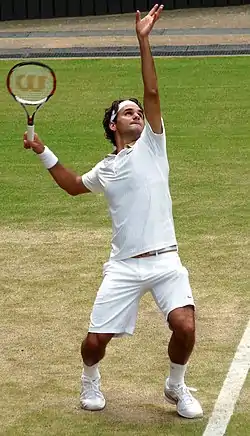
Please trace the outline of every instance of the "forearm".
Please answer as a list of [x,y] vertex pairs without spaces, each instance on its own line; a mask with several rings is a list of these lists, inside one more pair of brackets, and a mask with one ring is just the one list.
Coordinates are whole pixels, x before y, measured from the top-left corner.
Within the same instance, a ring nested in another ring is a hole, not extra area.
[[143,38],[138,38],[139,42],[141,56],[141,60],[142,76],[144,87],[144,95],[143,100],[144,106],[145,116],[151,127],[154,133],[162,133],[161,110],[156,71],[153,56],[152,57],[149,41],[147,36]]
[[63,165],[58,162],[58,159],[51,150],[47,147],[45,147],[43,152],[38,154],[39,158],[51,175],[60,188],[61,188],[71,195],[76,195],[82,192],[83,188],[83,183],[82,185],[81,177],[76,175],[73,171],[66,169]]
[[66,191],[68,194],[72,195],[76,195],[78,194],[77,187],[77,181],[78,177],[75,173],[68,169],[67,169],[62,165],[58,162],[55,166],[49,169],[49,171],[51,175],[59,187]]
[[157,78],[154,60],[152,55],[150,46],[149,39],[148,37],[144,37],[142,38],[138,38],[140,50],[141,58],[141,64],[142,76],[144,87],[144,93],[147,93],[158,94],[158,87]]

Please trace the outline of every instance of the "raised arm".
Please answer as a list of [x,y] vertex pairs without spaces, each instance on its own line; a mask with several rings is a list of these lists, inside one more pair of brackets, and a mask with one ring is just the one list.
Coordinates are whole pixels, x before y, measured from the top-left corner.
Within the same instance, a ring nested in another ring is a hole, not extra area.
[[160,15],[164,7],[165,6],[156,4],[142,20],[141,15],[139,11],[136,12],[136,31],[140,49],[142,74],[144,89],[144,109],[146,118],[150,125],[154,133],[162,133],[161,113],[159,92],[158,87],[157,78],[153,56],[152,57],[149,40],[149,35]]
[[27,133],[24,136],[24,148],[28,149],[32,149],[38,156],[48,170],[55,181],[59,186],[69,194],[73,196],[80,194],[91,192],[87,188],[82,181],[82,177],[77,175],[72,171],[67,169],[59,163],[57,158],[51,150],[44,146],[44,145],[37,135],[35,133],[34,141],[27,141]]

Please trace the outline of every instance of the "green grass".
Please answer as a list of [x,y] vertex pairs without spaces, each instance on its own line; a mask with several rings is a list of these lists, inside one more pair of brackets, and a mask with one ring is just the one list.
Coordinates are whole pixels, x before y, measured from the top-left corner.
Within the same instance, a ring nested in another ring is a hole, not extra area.
[[[168,367],[166,347],[169,333],[152,300],[148,297],[142,299],[135,337],[112,342],[102,365],[103,388],[109,402],[104,412],[91,414],[80,411],[78,405],[79,378],[81,372],[80,343],[87,330],[89,315],[96,291],[100,283],[102,265],[109,255],[110,222],[103,197],[90,195],[70,198],[54,184],[33,153],[22,148],[22,136],[25,129],[25,115],[2,85],[1,97],[0,200],[1,283],[2,331],[3,348],[0,359],[2,369],[0,420],[3,435],[116,435],[171,436],[202,435],[249,316],[249,282],[246,265],[249,227],[248,201],[250,118],[249,96],[250,92],[249,57],[230,58],[156,59],[162,103],[162,111],[168,134],[168,152],[171,170],[170,178],[176,228],[181,258],[190,270],[190,278],[197,304],[197,342],[188,373],[188,384],[199,387],[198,396],[204,407],[205,419],[191,422],[179,419],[173,410],[163,403],[162,388]],[[142,97],[139,60],[92,60],[48,61],[58,76],[58,87],[55,96],[36,116],[36,130],[64,164],[81,174],[87,171],[112,148],[103,135],[102,120],[104,110],[115,98]],[[244,401],[238,404],[228,430],[230,436],[236,435],[243,422],[248,423],[248,402]],[[13,62],[1,61],[0,68],[3,81]],[[244,396],[249,398],[249,381],[244,388]]]

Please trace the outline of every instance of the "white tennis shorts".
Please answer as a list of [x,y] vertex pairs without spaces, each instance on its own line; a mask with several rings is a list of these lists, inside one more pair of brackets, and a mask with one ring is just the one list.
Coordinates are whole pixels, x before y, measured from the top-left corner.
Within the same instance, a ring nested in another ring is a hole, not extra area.
[[170,312],[175,309],[189,305],[194,306],[194,302],[188,276],[188,271],[181,263],[179,256],[177,252],[168,252],[153,256],[141,258],[131,258],[120,261],[110,260],[104,264],[103,271],[104,278],[96,296],[90,320],[89,332],[98,333],[112,333],[116,336],[121,336],[126,334],[132,335],[135,328],[139,304],[141,298],[147,291],[151,293],[157,305],[165,317],[166,321]]

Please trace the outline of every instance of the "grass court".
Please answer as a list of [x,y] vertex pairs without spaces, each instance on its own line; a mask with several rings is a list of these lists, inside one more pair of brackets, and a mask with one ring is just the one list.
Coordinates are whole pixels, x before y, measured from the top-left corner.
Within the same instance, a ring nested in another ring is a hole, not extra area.
[[[0,189],[1,333],[0,425],[3,436],[75,436],[79,435],[96,436],[126,435],[133,436],[201,436],[204,430],[249,317],[250,298],[247,271],[247,257],[249,253],[249,213],[248,204],[249,188],[250,90],[250,57],[156,59],[163,116],[167,130],[171,190],[176,231],[181,259],[188,269],[197,307],[197,344],[191,359],[186,379],[188,386],[195,386],[205,414],[202,420],[190,421],[181,419],[163,399],[164,380],[168,372],[167,345],[170,333],[151,296],[142,299],[134,337],[111,341],[101,367],[102,388],[107,400],[106,410],[98,413],[84,412],[78,407],[81,369],[80,344],[87,331],[91,308],[102,277],[102,265],[109,256],[110,222],[103,196],[90,194],[72,198],[58,188],[33,152],[22,149],[22,137],[27,124],[24,112],[6,92],[4,81],[8,71],[15,61],[0,61],[2,83],[0,105],[1,114]],[[96,59],[91,60],[47,60],[57,74],[58,86],[55,96],[36,116],[36,131],[66,166],[81,174],[87,171],[113,148],[104,138],[102,123],[104,109],[116,98],[143,97],[139,59]],[[248,376],[227,431],[227,436],[248,436],[250,427],[250,380]]]

